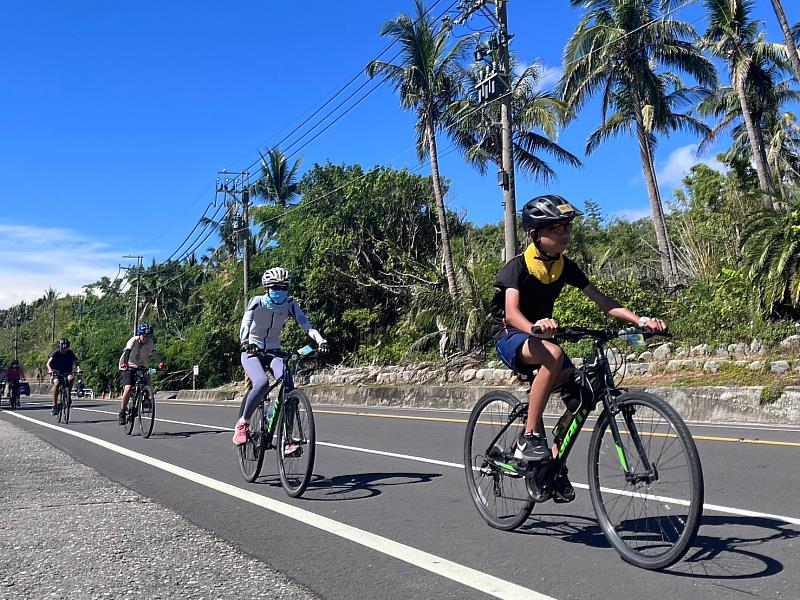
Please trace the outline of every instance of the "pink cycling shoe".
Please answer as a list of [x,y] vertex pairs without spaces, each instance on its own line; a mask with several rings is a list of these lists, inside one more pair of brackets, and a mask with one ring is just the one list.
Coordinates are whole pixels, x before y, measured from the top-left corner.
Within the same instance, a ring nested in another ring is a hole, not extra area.
[[247,420],[243,418],[240,418],[235,425],[235,429],[233,437],[233,443],[236,445],[242,445],[246,443],[249,431],[249,424]]

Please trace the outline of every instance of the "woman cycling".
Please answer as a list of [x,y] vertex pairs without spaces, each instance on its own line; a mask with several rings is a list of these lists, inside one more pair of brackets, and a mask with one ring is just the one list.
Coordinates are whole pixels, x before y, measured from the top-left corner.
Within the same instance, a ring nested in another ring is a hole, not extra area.
[[290,276],[286,268],[276,267],[267,270],[262,277],[262,284],[266,289],[266,294],[250,299],[240,326],[241,363],[247,375],[252,382],[252,388],[246,395],[243,414],[236,424],[233,439],[233,444],[240,445],[246,443],[249,430],[249,419],[269,388],[269,382],[266,370],[268,368],[276,379],[282,377],[284,366],[280,343],[280,333],[287,320],[291,317],[300,325],[317,344],[322,352],[327,351],[327,342],[319,332],[314,328],[295,300],[288,296]]

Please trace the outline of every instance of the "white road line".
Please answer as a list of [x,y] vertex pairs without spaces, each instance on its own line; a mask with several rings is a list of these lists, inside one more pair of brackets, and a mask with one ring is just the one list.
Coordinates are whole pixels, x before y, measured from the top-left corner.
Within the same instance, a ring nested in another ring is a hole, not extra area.
[[[317,445],[358,452],[371,454],[454,468],[465,469],[463,464],[449,462],[417,456],[396,453],[318,441]],[[760,512],[713,504],[704,503],[704,509],[734,515],[767,518],[791,524],[800,525],[800,518]],[[160,421],[202,428],[209,428],[232,431],[234,429],[210,425],[188,422],[164,420],[156,418]],[[670,502],[678,504],[687,504],[687,501],[675,498],[647,495],[648,499]],[[635,495],[637,493],[609,488],[602,488],[604,492],[625,496]],[[587,490],[590,488],[587,484],[572,482],[574,487]],[[77,409],[95,412],[105,412],[109,414],[116,414],[95,409],[79,408]]]
[[80,432],[40,421],[19,413],[3,411],[15,417],[83,440],[219,492],[253,504],[397,559],[497,598],[512,600],[556,600],[551,597],[393,540],[334,520],[295,506],[269,498],[198,473]]

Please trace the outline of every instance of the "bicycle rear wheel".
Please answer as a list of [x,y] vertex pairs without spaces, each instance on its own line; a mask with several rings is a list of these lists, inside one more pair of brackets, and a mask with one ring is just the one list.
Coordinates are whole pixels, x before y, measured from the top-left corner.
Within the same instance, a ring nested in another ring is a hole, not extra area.
[[[644,569],[661,569],[672,565],[683,557],[695,538],[701,520],[704,492],[702,469],[698,453],[690,432],[681,418],[671,406],[656,396],[642,392],[625,393],[616,400],[621,412],[615,417],[621,433],[622,448],[617,447],[609,426],[610,418],[606,410],[600,417],[590,442],[589,463],[590,497],[605,537],[625,561]],[[632,476],[625,473],[622,463],[627,463]],[[652,465],[648,471],[644,458]]]
[[467,425],[464,446],[464,461],[467,484],[473,501],[480,514],[488,524],[497,529],[510,530],[517,528],[527,519],[535,504],[528,494],[524,478],[511,462],[517,437],[524,429],[525,422],[519,417],[500,435],[501,430],[508,424],[512,413],[520,402],[514,395],[503,391],[493,391],[484,395],[472,410]]
[[294,390],[287,394],[282,407],[278,422],[277,437],[277,454],[280,478],[285,491],[290,497],[300,497],[306,490],[312,476],[315,458],[315,426],[313,414],[310,402],[302,390]]
[[150,390],[146,389],[142,391],[141,401],[138,407],[138,418],[141,434],[143,438],[149,438],[153,431],[156,412],[155,398],[151,395]]
[[139,407],[140,395],[141,392],[137,389],[129,399],[128,407],[126,413],[126,422],[124,427],[126,435],[131,435],[133,431]]
[[[259,475],[263,462],[265,450],[265,440],[263,404],[259,404],[253,413],[250,419],[250,428],[246,443],[236,447],[241,471],[244,478],[247,482],[254,482]],[[244,400],[240,411],[241,418],[244,406]]]

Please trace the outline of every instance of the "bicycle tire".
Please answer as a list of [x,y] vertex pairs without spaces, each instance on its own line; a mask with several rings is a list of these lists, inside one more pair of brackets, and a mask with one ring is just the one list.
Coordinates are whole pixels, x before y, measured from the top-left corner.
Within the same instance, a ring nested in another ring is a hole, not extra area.
[[124,428],[126,435],[132,435],[136,419],[140,395],[140,391],[137,389],[130,398],[126,412],[126,420]]
[[62,383],[59,388],[58,397],[58,414],[57,419],[58,423],[63,423],[65,415],[64,414],[64,395],[65,383]]
[[306,490],[312,476],[315,459],[316,441],[314,417],[310,401],[302,390],[293,390],[285,396],[277,424],[277,455],[281,484],[290,497],[300,497]]
[[515,529],[527,520],[535,504],[528,494],[524,477],[514,476],[492,464],[499,462],[506,463],[512,456],[517,437],[524,429],[525,424],[520,418],[506,430],[495,445],[492,463],[487,462],[485,454],[489,445],[507,423],[512,412],[520,403],[516,397],[506,391],[491,391],[480,398],[469,416],[464,441],[464,461],[467,484],[473,502],[484,520],[494,528],[507,531]]
[[[250,421],[250,429],[246,443],[236,447],[241,471],[245,480],[250,483],[254,482],[259,476],[263,462],[265,451],[265,441],[263,404],[259,404],[251,416]],[[240,418],[243,413],[244,405],[244,400],[240,412]]]
[[693,543],[701,522],[704,494],[702,467],[696,447],[688,428],[675,410],[661,398],[644,392],[628,392],[616,399],[620,410],[616,419],[620,430],[626,460],[634,472],[646,473],[635,444],[633,429],[657,475],[649,481],[630,481],[621,467],[621,456],[610,432],[608,411],[601,413],[590,442],[589,459],[589,483],[591,500],[601,528],[607,540],[625,561],[644,569],[654,570],[666,568],[681,559]]
[[63,392],[63,403],[61,412],[63,413],[64,417],[64,424],[69,424],[70,419],[71,405],[71,397],[68,386]]
[[143,438],[148,439],[152,434],[154,427],[156,412],[156,407],[155,398],[148,389],[144,389],[142,393],[141,401],[138,408],[138,419],[140,431]]

